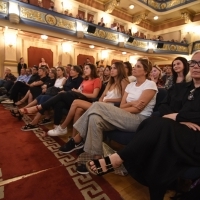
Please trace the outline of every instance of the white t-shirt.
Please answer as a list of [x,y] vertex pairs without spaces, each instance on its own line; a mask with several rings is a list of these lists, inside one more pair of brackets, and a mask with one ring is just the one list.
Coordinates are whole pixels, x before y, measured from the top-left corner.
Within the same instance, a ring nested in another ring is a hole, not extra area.
[[61,87],[64,80],[66,80],[66,78],[64,77],[60,78],[57,78],[54,85],[55,87],[60,88]]
[[[126,101],[129,102],[138,100],[144,90],[151,89],[157,91],[158,91],[157,87],[155,83],[156,82],[151,81],[147,79],[146,80],[142,85],[138,86],[136,86],[136,83],[138,82],[133,82],[127,85],[126,89],[125,90],[128,94]],[[156,98],[157,92],[156,93],[152,99],[147,105],[140,113],[142,115],[146,116],[150,116],[152,114],[153,110],[154,107],[156,102]]]
[[[106,99],[112,99],[121,98],[121,94],[119,92],[115,87],[114,89],[110,91],[108,90],[105,97],[104,96],[103,101]],[[110,103],[113,104],[115,103]]]

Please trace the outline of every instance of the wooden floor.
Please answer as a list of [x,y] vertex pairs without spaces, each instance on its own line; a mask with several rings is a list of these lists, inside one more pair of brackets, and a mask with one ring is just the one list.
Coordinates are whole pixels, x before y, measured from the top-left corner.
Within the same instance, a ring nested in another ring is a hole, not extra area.
[[[104,177],[113,187],[117,191],[118,191],[124,200],[149,200],[149,195],[148,188],[140,184],[136,181],[129,175],[127,176],[123,176],[117,175],[113,173],[109,173],[109,174],[104,175]],[[71,126],[69,127],[68,128],[68,134],[66,134],[65,136],[59,137],[66,142],[67,142],[69,138],[71,135],[72,130],[72,126]],[[165,196],[164,200],[170,200],[170,196],[171,198],[174,194],[174,192],[173,191],[168,191]],[[110,145],[116,150],[123,147],[118,144],[113,142],[112,142],[108,145]],[[49,125],[48,128],[52,128],[52,125]]]

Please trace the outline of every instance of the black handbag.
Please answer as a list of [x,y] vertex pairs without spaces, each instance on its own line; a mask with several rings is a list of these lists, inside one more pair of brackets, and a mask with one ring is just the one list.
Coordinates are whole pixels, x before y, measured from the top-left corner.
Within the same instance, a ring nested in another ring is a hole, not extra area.
[[53,86],[48,88],[47,89],[45,93],[47,95],[54,96],[58,94],[61,90],[61,89]]

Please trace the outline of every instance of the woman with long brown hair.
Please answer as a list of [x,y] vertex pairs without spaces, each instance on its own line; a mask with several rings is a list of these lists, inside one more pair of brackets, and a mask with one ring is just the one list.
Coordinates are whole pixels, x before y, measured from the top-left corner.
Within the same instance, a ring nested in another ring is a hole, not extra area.
[[[127,78],[125,70],[122,63],[120,62],[115,62],[111,67],[111,76],[109,81],[104,91],[99,100],[100,102],[104,102],[112,104],[116,103],[120,103],[125,90],[125,88],[129,82]],[[67,127],[73,118],[75,123],[78,120],[85,110],[86,110],[93,104],[89,102],[82,100],[74,100],[74,101],[71,106],[68,114],[64,122],[53,130],[48,131],[48,135],[53,136],[63,135],[67,133]],[[73,129],[73,133],[72,137],[74,137],[76,133],[76,129]]]
[[[62,92],[43,103],[37,106],[32,107],[28,108],[24,108],[19,110],[20,113],[37,113],[38,116],[40,116],[44,114],[44,112],[53,106],[54,110],[54,124],[55,126],[59,125],[61,120],[62,120],[62,113],[61,115],[63,108],[64,108],[69,110],[71,105],[75,99],[80,99],[88,101],[93,98],[96,98],[101,88],[102,83],[96,72],[96,67],[92,64],[86,64],[84,67],[84,79],[79,88],[78,89],[74,89],[74,88],[70,91],[66,92]],[[38,122],[40,118],[40,117],[36,117],[31,123],[24,126],[21,130],[25,131],[37,129],[38,127]]]

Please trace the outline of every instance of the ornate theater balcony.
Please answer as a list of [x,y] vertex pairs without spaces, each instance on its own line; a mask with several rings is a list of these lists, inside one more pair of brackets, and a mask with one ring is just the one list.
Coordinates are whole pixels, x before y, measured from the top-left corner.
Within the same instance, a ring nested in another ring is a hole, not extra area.
[[88,40],[92,40],[101,43],[108,44],[133,50],[142,52],[160,54],[175,54],[188,55],[194,51],[200,49],[200,41],[197,41],[192,44],[186,44],[173,42],[159,41],[148,40],[135,37],[131,37],[127,35],[113,30],[109,28],[102,27],[91,23],[68,16],[36,6],[14,0],[6,1],[4,0],[0,2],[0,20],[8,20],[13,23],[18,24],[24,24],[28,26],[36,27],[62,33],[66,35],[70,35],[79,38],[79,39],[84,38]]

